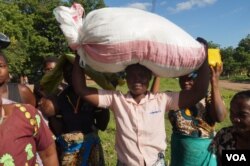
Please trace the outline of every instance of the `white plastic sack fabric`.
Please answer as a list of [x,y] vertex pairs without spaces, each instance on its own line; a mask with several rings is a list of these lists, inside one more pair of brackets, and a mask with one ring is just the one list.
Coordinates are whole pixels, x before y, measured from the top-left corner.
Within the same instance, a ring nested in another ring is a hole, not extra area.
[[129,8],[104,8],[92,11],[85,18],[81,18],[84,11],[80,4],[75,4],[70,8],[60,6],[54,9],[54,13],[57,20],[61,25],[60,26],[71,48],[76,49],[81,58],[82,63],[87,64],[99,72],[118,72],[123,70],[130,64],[140,63],[153,71],[157,75],[163,77],[175,77],[189,73],[198,68],[203,62],[205,58],[205,50],[203,46],[187,33],[176,25],[163,17],[152,13],[137,9]]

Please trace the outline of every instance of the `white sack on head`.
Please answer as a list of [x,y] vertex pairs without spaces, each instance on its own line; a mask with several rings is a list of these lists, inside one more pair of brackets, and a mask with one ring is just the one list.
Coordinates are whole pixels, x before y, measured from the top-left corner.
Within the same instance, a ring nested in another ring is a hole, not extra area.
[[60,27],[62,30],[70,46],[73,47],[73,45],[79,45],[80,43],[79,38],[80,40],[80,35],[83,33],[79,31],[82,29],[82,18],[84,15],[84,10],[80,4],[74,3],[71,8],[60,6],[55,9],[54,10],[54,14],[58,22],[61,24]]
[[[165,18],[155,14],[138,9],[128,8],[104,8],[92,11],[83,19],[79,19],[81,15],[77,9],[78,8],[72,7],[65,10],[64,7],[57,7],[54,11],[57,21],[61,23],[61,28],[68,41],[71,48],[76,49],[81,58],[82,61],[90,66],[94,69],[101,72],[109,72],[113,73],[121,71],[131,64],[139,63],[145,66],[151,70],[157,75],[164,77],[175,77],[189,73],[198,68],[203,62],[205,58],[205,50],[203,46],[187,33],[179,27]],[[80,14],[77,18],[74,14],[76,13]],[[72,17],[70,13],[74,13]]]

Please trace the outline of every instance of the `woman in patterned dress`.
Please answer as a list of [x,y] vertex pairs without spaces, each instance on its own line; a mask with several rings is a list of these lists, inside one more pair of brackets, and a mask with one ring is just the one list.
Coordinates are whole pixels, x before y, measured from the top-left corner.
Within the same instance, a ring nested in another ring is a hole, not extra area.
[[[171,138],[171,166],[211,166],[216,165],[216,159],[212,152],[209,151],[208,148],[211,141],[214,136],[215,130],[215,123],[223,121],[226,116],[226,109],[219,90],[219,77],[223,69],[222,65],[217,64],[216,66],[210,66],[211,75],[210,77],[211,89],[211,93],[205,97],[196,104],[194,106],[183,109],[177,110],[173,110],[169,111],[168,115],[171,123],[173,132]],[[182,90],[188,90],[192,88],[197,82],[196,78],[198,75],[197,71],[189,74],[179,77],[179,83]],[[156,93],[159,89],[160,81],[159,77],[155,77],[152,87],[151,91]],[[198,41],[206,45],[207,45],[206,40],[199,38],[197,38]]]
[[[171,148],[171,166],[208,166],[212,166],[216,165],[216,159],[214,155],[208,149],[210,143],[215,133],[215,123],[223,121],[226,116],[226,109],[224,103],[220,94],[218,82],[219,81],[219,77],[222,71],[222,66],[216,64],[215,68],[210,66],[211,72],[211,76],[210,80],[211,84],[211,92],[199,102],[195,106],[183,109],[177,111],[173,110],[169,112],[169,118],[172,125]],[[181,89],[190,89],[195,82],[195,78],[197,77],[197,73],[193,72],[193,73],[183,76],[179,77],[179,82]]]
[[26,104],[3,104],[9,100],[0,98],[0,161],[0,165],[6,166],[12,166],[16,165],[19,166],[30,165],[32,166],[37,165],[36,160],[36,152],[38,152],[42,160],[44,166],[57,166],[58,164],[57,155],[53,135],[43,120],[38,112],[33,106]]

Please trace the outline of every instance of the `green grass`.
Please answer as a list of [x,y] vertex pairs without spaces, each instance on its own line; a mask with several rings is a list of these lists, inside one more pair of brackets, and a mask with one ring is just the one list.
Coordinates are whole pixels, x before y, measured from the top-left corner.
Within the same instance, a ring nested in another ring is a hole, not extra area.
[[[114,118],[112,113],[111,112],[111,117],[107,130],[104,131],[99,133],[101,138],[104,151],[106,165],[111,166],[117,165],[116,164],[117,156],[114,148],[115,140],[115,129],[116,131]],[[165,91],[167,90],[174,91],[178,91],[180,90],[177,79],[161,79],[161,91]],[[170,145],[172,129],[171,125],[167,117],[166,119],[166,123],[167,143],[168,143],[166,153],[166,160],[170,161]],[[229,104],[232,97],[236,92],[231,90],[221,89],[222,96],[224,100],[227,107],[228,108],[229,108]],[[227,116],[227,117],[222,123],[218,123],[216,126],[216,131],[217,131],[223,127],[231,125],[231,123],[229,119],[229,112]],[[124,86],[117,88],[123,92],[127,92],[127,88],[125,84]]]
[[221,79],[225,79],[229,80],[233,82],[242,82],[245,83],[243,82],[248,83],[250,82],[250,77],[249,77],[246,75],[237,74],[229,77],[223,76],[222,75]]

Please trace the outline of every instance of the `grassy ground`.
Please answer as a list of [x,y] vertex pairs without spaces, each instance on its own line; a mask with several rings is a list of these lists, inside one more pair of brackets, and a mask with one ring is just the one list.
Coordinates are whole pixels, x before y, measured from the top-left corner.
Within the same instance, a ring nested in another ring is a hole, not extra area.
[[[106,165],[111,166],[117,165],[116,164],[116,159],[117,161],[116,153],[114,148],[115,140],[115,122],[112,114],[111,113],[111,118],[108,127],[104,132],[100,132],[100,136],[102,141],[106,163]],[[172,91],[179,90],[178,81],[179,80],[173,79],[162,79],[161,82],[161,91],[171,90]],[[166,128],[168,147],[166,153],[166,158],[169,162],[170,158],[170,146],[169,144],[171,140],[170,137],[172,132],[171,129],[171,125],[168,119],[166,117]],[[229,103],[232,97],[236,92],[228,90],[222,89],[221,88],[222,95],[226,105],[228,109],[229,107]],[[216,129],[217,131],[223,127],[228,126],[231,124],[228,115],[227,117],[223,122],[216,125]],[[126,85],[122,87],[119,87],[119,90],[126,92],[127,90]]]

